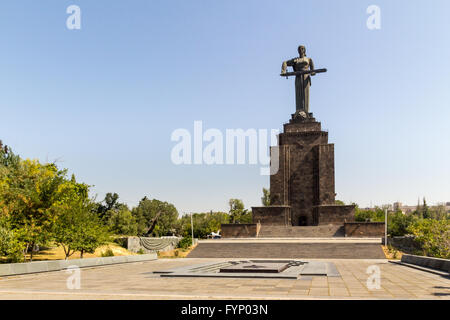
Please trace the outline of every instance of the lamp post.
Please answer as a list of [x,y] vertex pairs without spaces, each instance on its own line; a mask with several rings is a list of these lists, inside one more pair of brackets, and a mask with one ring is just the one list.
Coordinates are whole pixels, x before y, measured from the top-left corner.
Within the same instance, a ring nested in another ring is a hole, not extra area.
[[385,208],[385,244],[386,248],[388,244],[387,243],[387,226],[388,220],[387,218],[388,214],[388,210],[389,209]]
[[192,246],[194,246],[194,237],[193,224],[193,220],[192,211],[191,214],[191,226],[192,242]]

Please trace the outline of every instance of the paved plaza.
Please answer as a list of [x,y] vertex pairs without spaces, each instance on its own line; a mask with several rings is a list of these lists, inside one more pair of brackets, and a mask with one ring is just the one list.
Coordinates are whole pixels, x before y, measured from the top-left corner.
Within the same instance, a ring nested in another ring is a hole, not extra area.
[[[67,280],[71,275],[64,271],[0,278],[0,299],[439,299],[450,299],[450,279],[431,273],[391,263],[384,259],[368,260],[345,259],[309,260],[333,262],[340,273],[340,277],[313,276],[301,277],[297,280],[289,279],[251,279],[217,278],[161,278],[152,271],[176,268],[208,262],[221,262],[225,259],[207,259],[185,258],[183,259],[162,259],[151,261],[81,269],[81,288],[71,290],[67,288]],[[381,280],[380,289],[367,289],[366,282],[369,276],[366,272],[368,267],[373,265],[380,267]]]

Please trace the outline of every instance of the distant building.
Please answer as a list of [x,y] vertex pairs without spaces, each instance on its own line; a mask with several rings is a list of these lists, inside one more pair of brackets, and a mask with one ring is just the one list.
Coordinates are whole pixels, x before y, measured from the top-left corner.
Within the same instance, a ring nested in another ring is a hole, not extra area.
[[402,203],[400,202],[395,202],[393,205],[393,209],[394,211],[398,211],[402,206]]
[[[404,205],[400,202],[395,202],[393,205],[393,210],[396,211],[400,211],[404,214],[409,214],[413,212],[417,209],[417,205],[411,206]],[[441,205],[444,206],[447,212],[450,212],[450,202],[446,202],[444,205],[444,203],[440,203],[435,206],[430,206],[430,208],[434,208]]]
[[[397,212],[395,211],[400,211],[404,214],[410,214],[417,210],[417,205],[413,205],[411,206],[407,205],[403,205],[403,203],[401,202],[396,202],[392,204],[394,205],[389,205],[388,210],[388,211],[392,211]],[[444,206],[447,213],[450,213],[450,202],[446,202],[444,203],[439,203],[433,206],[429,206],[430,209],[435,208],[439,206]],[[366,210],[370,210],[374,211],[377,207],[365,207],[367,208],[362,208],[360,209]],[[387,205],[383,205],[385,206],[379,206],[382,207],[387,207]]]
[[403,205],[401,202],[395,202],[393,205],[393,211],[400,211],[404,214],[408,214],[411,213],[416,210],[417,206],[418,205],[412,206]]

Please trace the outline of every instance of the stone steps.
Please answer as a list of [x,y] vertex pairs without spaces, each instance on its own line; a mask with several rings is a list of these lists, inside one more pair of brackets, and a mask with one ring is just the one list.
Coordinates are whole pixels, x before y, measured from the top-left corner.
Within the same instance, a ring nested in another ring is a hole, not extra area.
[[259,233],[257,238],[305,238],[312,237],[317,238],[324,237],[322,238],[331,237],[345,237],[344,229],[344,225],[332,225],[310,226],[282,226],[262,225]]
[[257,243],[249,243],[236,241],[236,243],[229,243],[231,242],[221,243],[219,239],[217,243],[207,242],[201,242],[189,253],[188,258],[265,258],[274,259],[278,258],[295,259],[386,259],[380,244],[366,243],[269,243],[265,242]]

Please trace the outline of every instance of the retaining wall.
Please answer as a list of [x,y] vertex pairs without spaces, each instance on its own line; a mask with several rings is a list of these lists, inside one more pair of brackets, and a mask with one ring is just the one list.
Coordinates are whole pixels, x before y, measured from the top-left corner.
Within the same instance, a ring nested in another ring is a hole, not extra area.
[[345,236],[348,237],[385,237],[385,222],[344,222]]
[[22,263],[0,264],[0,276],[20,275],[24,274],[45,272],[54,271],[60,271],[72,266],[76,266],[81,268],[88,267],[93,267],[117,264],[137,262],[146,261],[157,260],[156,252],[151,254],[107,257],[97,258],[90,258],[66,260],[41,261]]
[[404,254],[403,256],[402,254],[401,262],[412,264],[420,266],[448,272],[450,273],[450,260],[448,259],[444,259],[422,256]]
[[258,222],[254,224],[222,224],[221,227],[221,232],[222,238],[248,238],[257,237],[259,233],[260,227],[261,226]]

